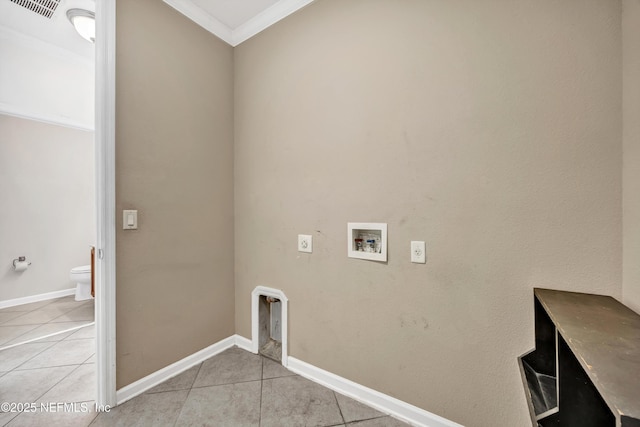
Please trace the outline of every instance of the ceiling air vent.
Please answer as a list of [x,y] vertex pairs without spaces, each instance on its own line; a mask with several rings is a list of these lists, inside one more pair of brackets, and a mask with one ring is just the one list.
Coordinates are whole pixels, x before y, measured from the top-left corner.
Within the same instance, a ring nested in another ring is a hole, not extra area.
[[61,0],[10,0],[10,1],[31,11],[45,17],[50,19],[56,10]]

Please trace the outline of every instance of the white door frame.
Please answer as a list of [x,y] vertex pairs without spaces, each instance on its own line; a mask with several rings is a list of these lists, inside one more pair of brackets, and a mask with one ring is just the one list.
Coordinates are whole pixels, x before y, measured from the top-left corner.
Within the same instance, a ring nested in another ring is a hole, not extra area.
[[97,215],[96,222],[97,227],[95,275],[96,283],[96,357],[97,379],[96,404],[98,408],[112,407],[116,405],[116,368],[115,337],[116,333],[115,302],[116,266],[115,233],[116,229],[115,200],[115,78],[116,0],[96,0],[96,112],[95,121],[96,211]]

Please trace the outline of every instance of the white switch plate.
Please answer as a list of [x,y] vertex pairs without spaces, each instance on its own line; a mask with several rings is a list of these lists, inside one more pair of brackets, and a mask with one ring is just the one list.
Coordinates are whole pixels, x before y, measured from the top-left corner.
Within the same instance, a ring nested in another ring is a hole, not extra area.
[[137,229],[137,210],[123,210],[123,228],[124,230],[128,230]]
[[426,263],[426,256],[425,241],[411,241],[411,263]]
[[312,236],[310,235],[298,235],[298,251],[301,252],[312,253]]

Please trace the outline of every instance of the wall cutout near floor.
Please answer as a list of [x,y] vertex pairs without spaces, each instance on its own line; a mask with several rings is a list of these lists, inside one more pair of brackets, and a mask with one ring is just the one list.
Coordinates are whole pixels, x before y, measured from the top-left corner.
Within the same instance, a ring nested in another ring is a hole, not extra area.
[[287,338],[288,330],[288,300],[284,293],[280,290],[261,286],[257,286],[252,293],[252,344],[251,351],[272,359],[281,363],[285,368],[288,364]]

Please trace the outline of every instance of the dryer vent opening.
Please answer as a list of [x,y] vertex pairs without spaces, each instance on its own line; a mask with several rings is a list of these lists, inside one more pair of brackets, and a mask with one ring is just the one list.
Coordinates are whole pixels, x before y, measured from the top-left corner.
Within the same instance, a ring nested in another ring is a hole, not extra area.
[[259,295],[259,353],[264,356],[281,363],[282,361],[282,304],[280,300],[269,296]]

